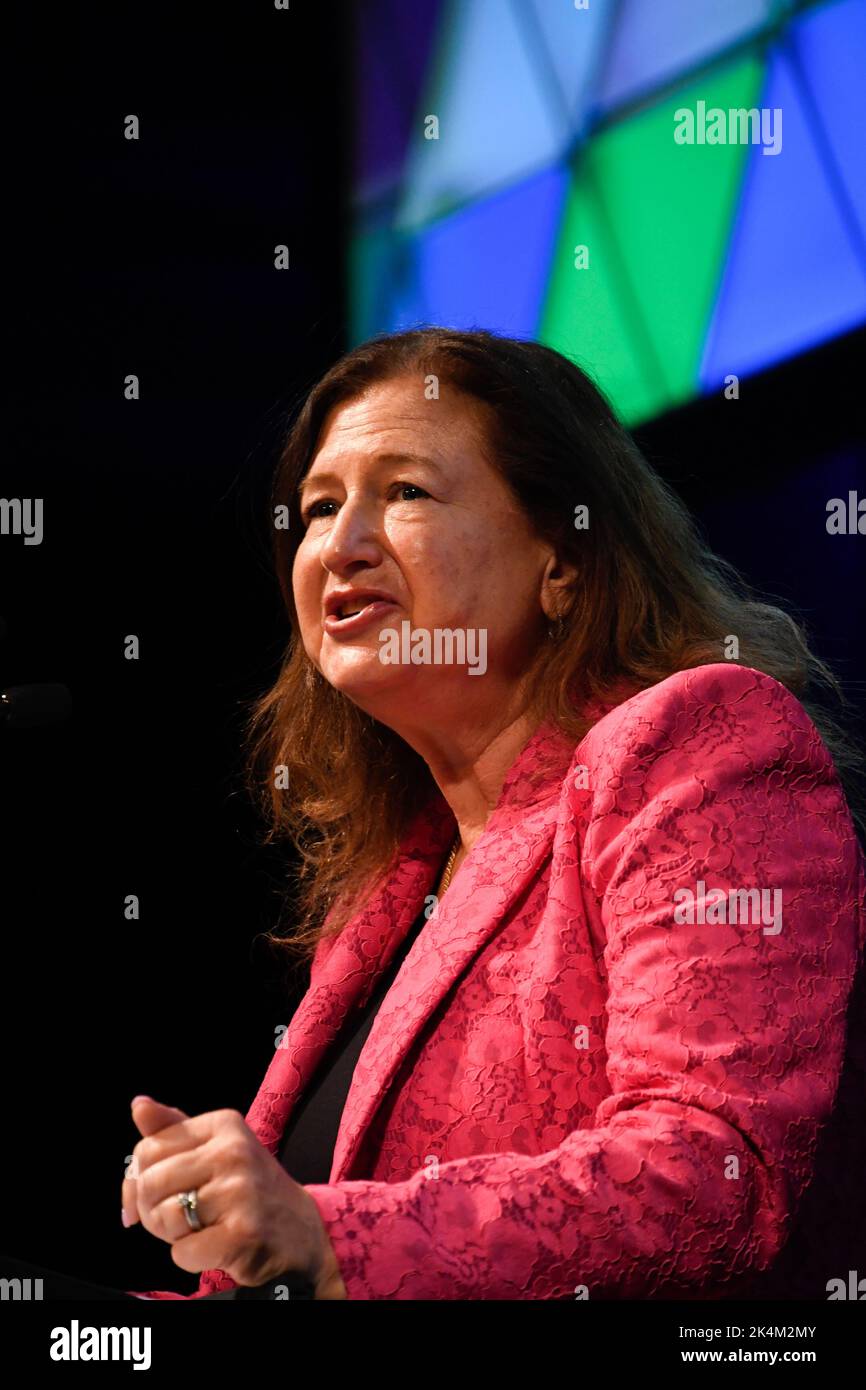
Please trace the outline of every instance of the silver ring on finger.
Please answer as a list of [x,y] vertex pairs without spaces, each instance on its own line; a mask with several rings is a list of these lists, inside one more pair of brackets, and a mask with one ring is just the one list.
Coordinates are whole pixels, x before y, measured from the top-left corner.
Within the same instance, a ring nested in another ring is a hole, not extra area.
[[198,1210],[198,1191],[194,1189],[177,1195],[177,1200],[183,1209],[189,1226],[192,1231],[200,1231],[203,1227],[203,1223],[200,1218]]

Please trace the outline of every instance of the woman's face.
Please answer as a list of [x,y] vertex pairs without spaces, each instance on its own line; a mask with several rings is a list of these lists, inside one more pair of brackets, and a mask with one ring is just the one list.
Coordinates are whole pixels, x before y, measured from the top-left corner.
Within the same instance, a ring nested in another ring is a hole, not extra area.
[[[335,408],[324,422],[316,454],[300,489],[301,523],[305,530],[293,565],[293,589],[303,643],[308,657],[331,684],[373,716],[399,730],[425,719],[455,717],[514,690],[547,626],[540,597],[551,548],[534,536],[529,522],[510,490],[483,456],[478,403],[446,388],[438,401],[424,398],[424,377],[405,376],[369,389],[361,398]],[[398,645],[406,621],[411,635],[425,629],[431,637],[430,655],[435,658],[435,629],[463,630],[466,640],[464,664],[439,662],[384,661],[383,633],[394,632],[389,654],[404,658],[412,648]],[[327,609],[347,590],[345,609],[363,609],[359,617],[347,620]],[[368,589],[384,596],[374,601]]]

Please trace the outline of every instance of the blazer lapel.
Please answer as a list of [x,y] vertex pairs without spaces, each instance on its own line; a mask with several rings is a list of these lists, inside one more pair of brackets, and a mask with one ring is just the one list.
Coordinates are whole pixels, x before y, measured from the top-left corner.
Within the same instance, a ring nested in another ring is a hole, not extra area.
[[[543,724],[530,739],[507,774],[497,806],[447,892],[418,936],[378,1012],[354,1071],[335,1148],[330,1181],[344,1181],[370,1123],[399,1066],[430,1016],[543,866],[553,840],[562,782],[575,746],[550,724]],[[294,1106],[351,1009],[365,1001],[434,888],[457,822],[438,789],[404,836],[397,865],[366,906],[314,962],[310,983],[270,1064],[245,1120],[275,1156]]]
[[[542,868],[552,846],[560,798],[561,782],[573,753],[573,745],[545,726],[531,738],[509,773],[496,808],[448,890],[423,927],[379,1009],[353,1074],[336,1143],[330,1182],[346,1180],[366,1132],[399,1067],[432,1014]],[[406,929],[424,903],[422,891],[407,910]],[[442,865],[439,855],[424,891],[431,891]]]
[[271,1152],[277,1154],[288,1118],[327,1049],[336,1038],[351,1007],[364,1002],[409,929],[434,881],[448,844],[453,840],[456,824],[447,802],[437,793],[415,819],[402,844],[397,865],[384,885],[374,893],[367,907],[347,923],[335,939],[323,942],[312,964],[310,985],[299,1003],[246,1116],[247,1123]]

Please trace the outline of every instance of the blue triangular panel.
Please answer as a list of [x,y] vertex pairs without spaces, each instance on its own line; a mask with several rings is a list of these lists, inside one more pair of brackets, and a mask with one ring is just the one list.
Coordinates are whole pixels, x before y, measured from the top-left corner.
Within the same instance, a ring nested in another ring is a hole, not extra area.
[[[406,188],[396,224],[405,231],[454,212],[474,198],[489,194],[551,165],[567,147],[570,129],[567,114],[548,80],[541,76],[537,57],[510,0],[458,0],[447,9],[433,77],[419,107],[406,164]],[[425,138],[425,119],[433,115],[439,120],[438,139]]]
[[763,25],[771,16],[773,0],[623,0],[618,13],[600,92],[600,103],[606,110],[646,93],[654,87],[679,75]]
[[791,40],[805,87],[815,106],[816,117],[827,136],[835,172],[842,184],[844,199],[860,234],[857,239],[866,242],[866,115],[863,110],[866,93],[866,3],[862,0],[843,0],[806,13],[792,26]]
[[766,153],[760,143],[752,147],[721,289],[707,339],[699,380],[704,390],[716,388],[727,374],[747,375],[866,320],[866,274],[860,265],[826,175],[808,112],[803,109],[796,81],[783,51],[777,50],[771,62],[762,107],[783,110],[781,150],[775,155]]
[[541,33],[544,51],[539,56],[539,79],[548,83],[556,81],[568,118],[573,137],[581,136],[592,110],[602,69],[605,50],[614,16],[614,7],[606,4],[591,5],[588,10],[575,10],[574,0],[524,0],[518,14],[524,15],[523,24],[528,43],[533,32]]
[[397,284],[386,327],[393,330],[426,322],[466,328],[476,326],[524,338],[535,335],[568,182],[567,170],[557,166],[504,193],[480,202],[412,238],[404,239],[394,279]]

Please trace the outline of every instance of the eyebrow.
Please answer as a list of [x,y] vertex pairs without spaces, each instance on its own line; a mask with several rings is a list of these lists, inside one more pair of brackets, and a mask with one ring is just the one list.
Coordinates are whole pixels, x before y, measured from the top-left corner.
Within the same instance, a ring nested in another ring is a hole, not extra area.
[[[403,452],[384,452],[373,456],[373,462],[377,464],[423,464],[434,470],[439,476],[444,478],[444,470],[435,460],[425,455]],[[302,503],[306,491],[311,487],[317,484],[328,485],[339,483],[342,479],[335,473],[324,470],[312,475],[308,473],[298,486],[297,493],[298,497]]]

